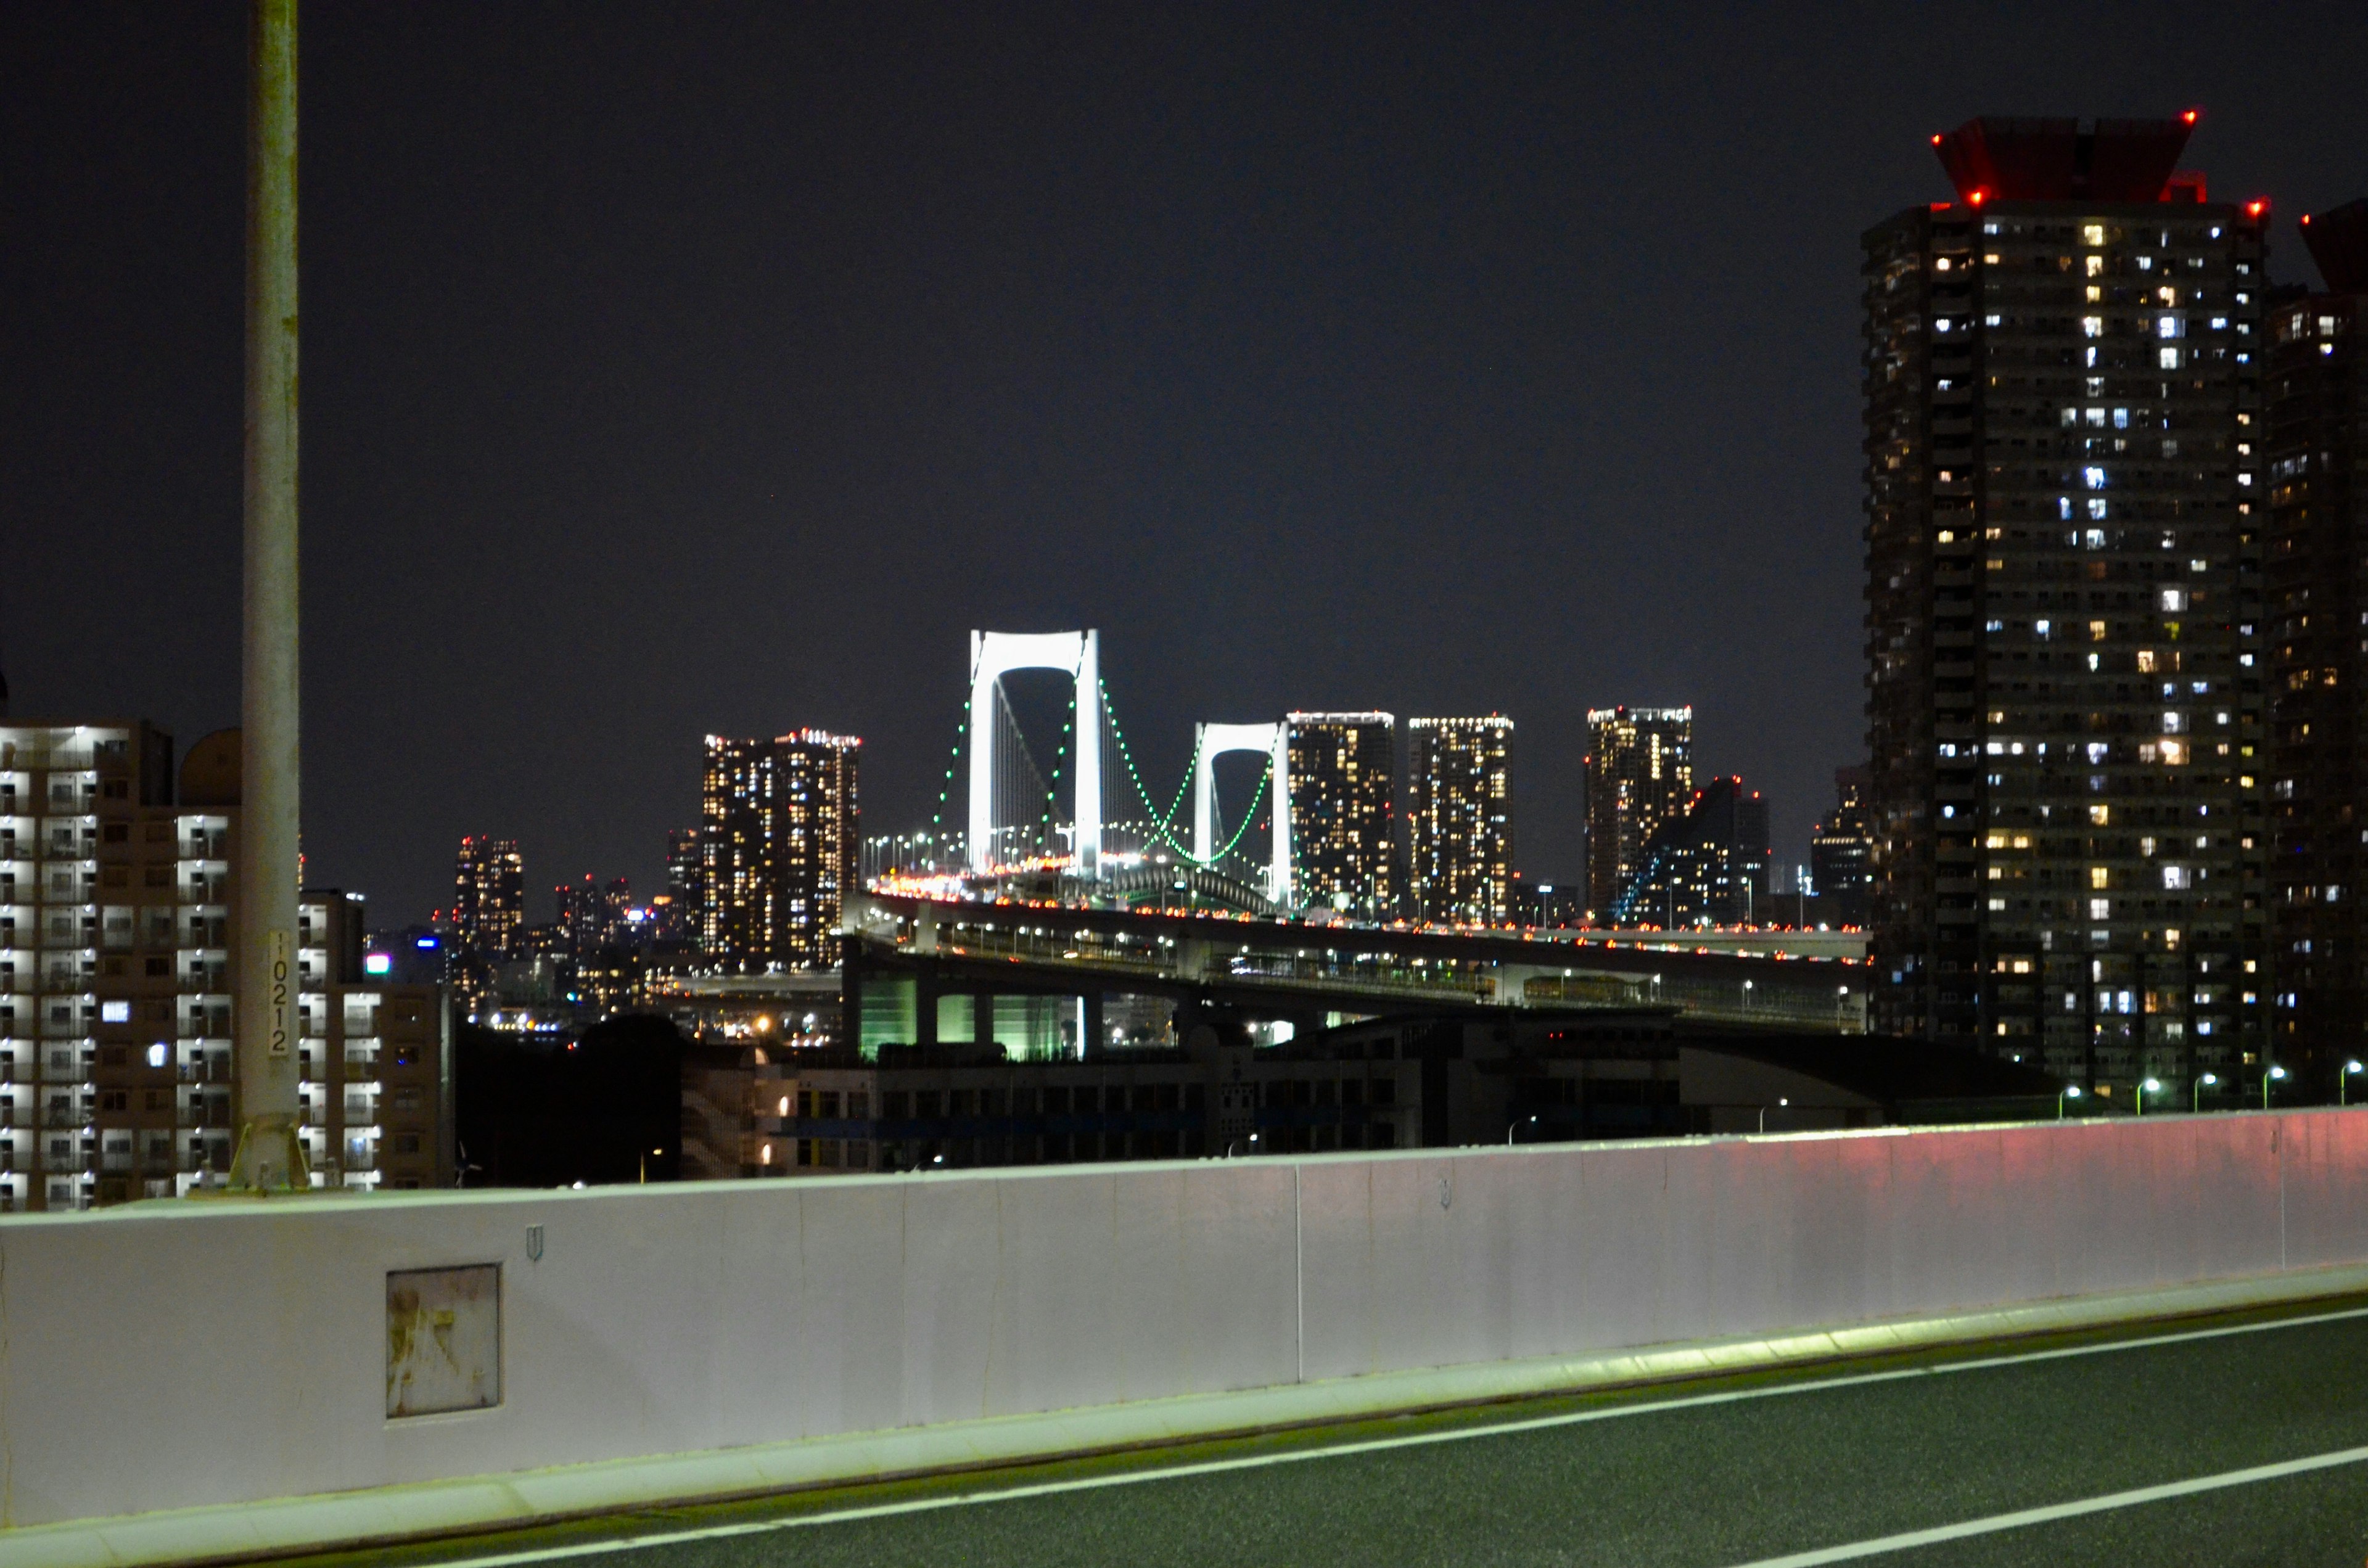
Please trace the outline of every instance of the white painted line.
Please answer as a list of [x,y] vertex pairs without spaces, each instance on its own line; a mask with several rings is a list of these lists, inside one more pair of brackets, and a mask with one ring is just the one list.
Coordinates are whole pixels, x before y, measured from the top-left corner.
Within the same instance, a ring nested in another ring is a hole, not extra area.
[[2074,1502],[2016,1511],[1968,1521],[1760,1560],[1739,1568],[1811,1568],[2111,1511],[2368,1461],[2368,1447],[2360,1447],[2296,1460],[2232,1471],[2186,1481],[2128,1490]]
[[[500,1568],[993,1503],[1068,1494],[1530,1432],[1616,1419],[2092,1355],[2140,1349],[2368,1317],[2368,1307],[2267,1321],[2074,1346],[1588,1409],[1511,1421],[1029,1484],[998,1487],[770,1519],[442,1561],[441,1568]],[[2225,1486],[2368,1459],[2368,1448],[2142,1491],[2112,1495],[2138,1501]],[[1941,1528],[1973,1535],[2058,1516],[2044,1508],[2008,1516]],[[1847,1554],[1873,1555],[1874,1542],[1828,1549],[1845,1557],[1788,1557],[1746,1566],[1755,1568],[1847,1560]],[[2109,1497],[2055,1506],[2074,1514],[2126,1506]],[[1903,1550],[1923,1540],[1902,1536],[1881,1551]]]

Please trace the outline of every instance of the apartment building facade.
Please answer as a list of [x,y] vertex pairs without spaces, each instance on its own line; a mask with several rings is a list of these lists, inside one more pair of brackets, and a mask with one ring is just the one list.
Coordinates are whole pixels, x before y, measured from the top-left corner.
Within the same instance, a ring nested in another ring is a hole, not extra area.
[[[175,769],[171,737],[146,723],[0,723],[0,1210],[52,1211],[181,1193],[227,1174],[240,1121],[231,1030],[235,934],[238,737],[234,730],[203,737]],[[361,970],[361,905],[344,893],[308,891],[302,901],[298,948],[305,1142],[316,1185],[435,1186],[450,1179],[450,1075],[440,988],[369,983]]]
[[1913,207],[1865,233],[1863,275],[1871,933],[1877,1031],[1985,1049],[2097,1087],[2155,1078],[2179,1090],[2208,1070],[2226,1082],[2266,1047],[2264,646],[2261,588],[2266,452],[2260,392],[2267,206],[2207,201],[2203,177],[2177,169],[2192,120],[1975,120],[1933,142],[1957,198]]

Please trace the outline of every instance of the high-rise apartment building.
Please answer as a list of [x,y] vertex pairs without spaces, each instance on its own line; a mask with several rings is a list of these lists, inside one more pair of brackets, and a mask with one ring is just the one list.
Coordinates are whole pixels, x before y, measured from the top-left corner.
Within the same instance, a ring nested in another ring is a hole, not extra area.
[[[232,1036],[237,893],[233,880],[239,794],[239,734],[226,730],[199,740],[175,771],[172,739],[144,722],[0,724],[0,1210],[61,1210],[176,1193],[227,1174],[240,1121]],[[359,898],[310,889],[300,899],[296,949],[302,1136],[316,1186],[434,1186],[450,1179],[450,1086],[440,988],[373,982],[363,970]]]
[[525,885],[522,856],[515,841],[472,835],[462,838],[457,858],[452,925],[462,948],[491,958],[507,955],[518,943],[524,928]]
[[2305,218],[2301,230],[2324,282],[2323,291],[2281,293],[2267,324],[2268,483],[2271,526],[2268,578],[2274,723],[2271,811],[2274,824],[2275,1048],[2282,1061],[2330,1072],[2368,1048],[2368,920],[2363,920],[2362,872],[2368,868],[2367,727],[2361,708],[2368,694],[2368,490],[2362,467],[2368,455],[2368,200]]
[[1732,776],[1714,778],[1692,797],[1684,812],[1663,825],[1647,843],[1635,873],[1629,879],[1603,924],[1673,929],[1691,926],[1747,925],[1755,922],[1769,893],[1769,816],[1766,798]]
[[1606,918],[1643,864],[1645,848],[1663,825],[1686,812],[1694,793],[1691,762],[1692,718],[1691,708],[1619,708],[1589,710],[1590,748],[1586,760],[1588,901],[1593,917]]
[[1816,901],[1815,918],[1823,925],[1863,927],[1868,918],[1868,872],[1872,841],[1868,806],[1870,776],[1864,767],[1847,767],[1836,770],[1837,804],[1812,830],[1810,847],[1811,884]]
[[1292,897],[1301,905],[1333,909],[1370,919],[1388,918],[1396,912],[1394,830],[1395,718],[1386,712],[1292,712],[1285,717],[1289,794]]
[[857,781],[860,739],[807,730],[767,741],[708,736],[703,790],[701,948],[706,966],[725,973],[766,974],[826,967],[837,960],[836,937],[846,892],[854,885],[860,837]]
[[1512,917],[1512,832],[1508,792],[1513,722],[1508,718],[1491,716],[1483,718],[1417,718],[1410,720],[1406,823],[1409,868],[1406,905],[1413,919],[1443,923],[1499,925]]
[[2189,122],[1987,119],[1933,140],[1957,199],[1908,209],[1863,235],[1867,632],[1875,1028],[2029,1059],[2109,1093],[2152,1074],[2177,1090],[2203,1070],[2230,1071],[2265,1043],[2261,564],[2266,438],[2260,400],[2266,207],[2207,202],[2202,176],[2177,172]]

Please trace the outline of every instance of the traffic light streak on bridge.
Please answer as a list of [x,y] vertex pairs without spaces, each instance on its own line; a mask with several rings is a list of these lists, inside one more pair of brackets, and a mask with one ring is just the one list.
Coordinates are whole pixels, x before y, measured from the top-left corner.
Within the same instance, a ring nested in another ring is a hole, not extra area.
[[[1623,933],[1456,930],[1172,909],[1085,907],[1061,902],[966,902],[877,892],[850,901],[843,940],[843,999],[851,1020],[859,1017],[866,978],[911,978],[921,995],[983,994],[1080,996],[1090,1014],[1106,994],[1159,994],[1320,1029],[1326,1014],[1435,1013],[1506,1007],[1666,1012],[1703,1022],[1835,1033],[1862,1033],[1865,987],[1856,933]],[[916,1006],[920,1027],[934,1033],[935,1006]]]

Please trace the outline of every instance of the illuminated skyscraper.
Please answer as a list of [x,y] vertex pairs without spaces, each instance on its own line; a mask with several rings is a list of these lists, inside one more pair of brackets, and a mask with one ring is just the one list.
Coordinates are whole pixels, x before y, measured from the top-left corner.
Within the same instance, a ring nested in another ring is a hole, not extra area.
[[1608,920],[1622,892],[1643,865],[1645,848],[1661,827],[1683,812],[1693,797],[1691,708],[1621,708],[1589,710],[1590,749],[1586,762],[1588,840],[1588,903],[1594,917]]
[[2266,1045],[2261,608],[2265,441],[2260,402],[2266,206],[2206,202],[2203,176],[2176,171],[2191,126],[2184,122],[1990,119],[1932,139],[1958,199],[1913,206],[1863,235],[1868,706],[1871,761],[1873,1028],[2016,1056],[2123,1098],[2148,1074],[2178,1092],[2202,1070],[2227,1078]]
[[1409,721],[1408,832],[1409,872],[1406,907],[1413,919],[1458,924],[1503,924],[1512,917],[1512,833],[1509,811],[1509,769],[1513,723],[1508,718],[1491,716],[1484,718],[1416,718]]
[[524,879],[522,856],[516,841],[472,835],[462,839],[458,856],[452,920],[461,946],[477,953],[496,957],[509,953],[518,943],[524,921]]
[[1286,714],[1292,897],[1301,904],[1337,910],[1369,918],[1386,918],[1395,913],[1394,824],[1395,719],[1385,712],[1297,713]]
[[2368,869],[2368,777],[2360,748],[2368,736],[2362,708],[2368,692],[2368,494],[2362,466],[2368,459],[2368,200],[2306,218],[2302,232],[2326,286],[2323,292],[2280,299],[2268,322],[2268,479],[2271,537],[2268,565],[2275,714],[2271,810],[2274,817],[2277,973],[2274,1046],[2282,1062],[2330,1074],[2368,1047],[2368,921],[2362,921],[2362,871]]
[[836,935],[846,892],[853,885],[860,842],[857,782],[859,739],[807,730],[768,741],[707,737],[701,830],[703,903],[700,949],[707,966],[726,973],[772,973],[826,967],[836,961]]

